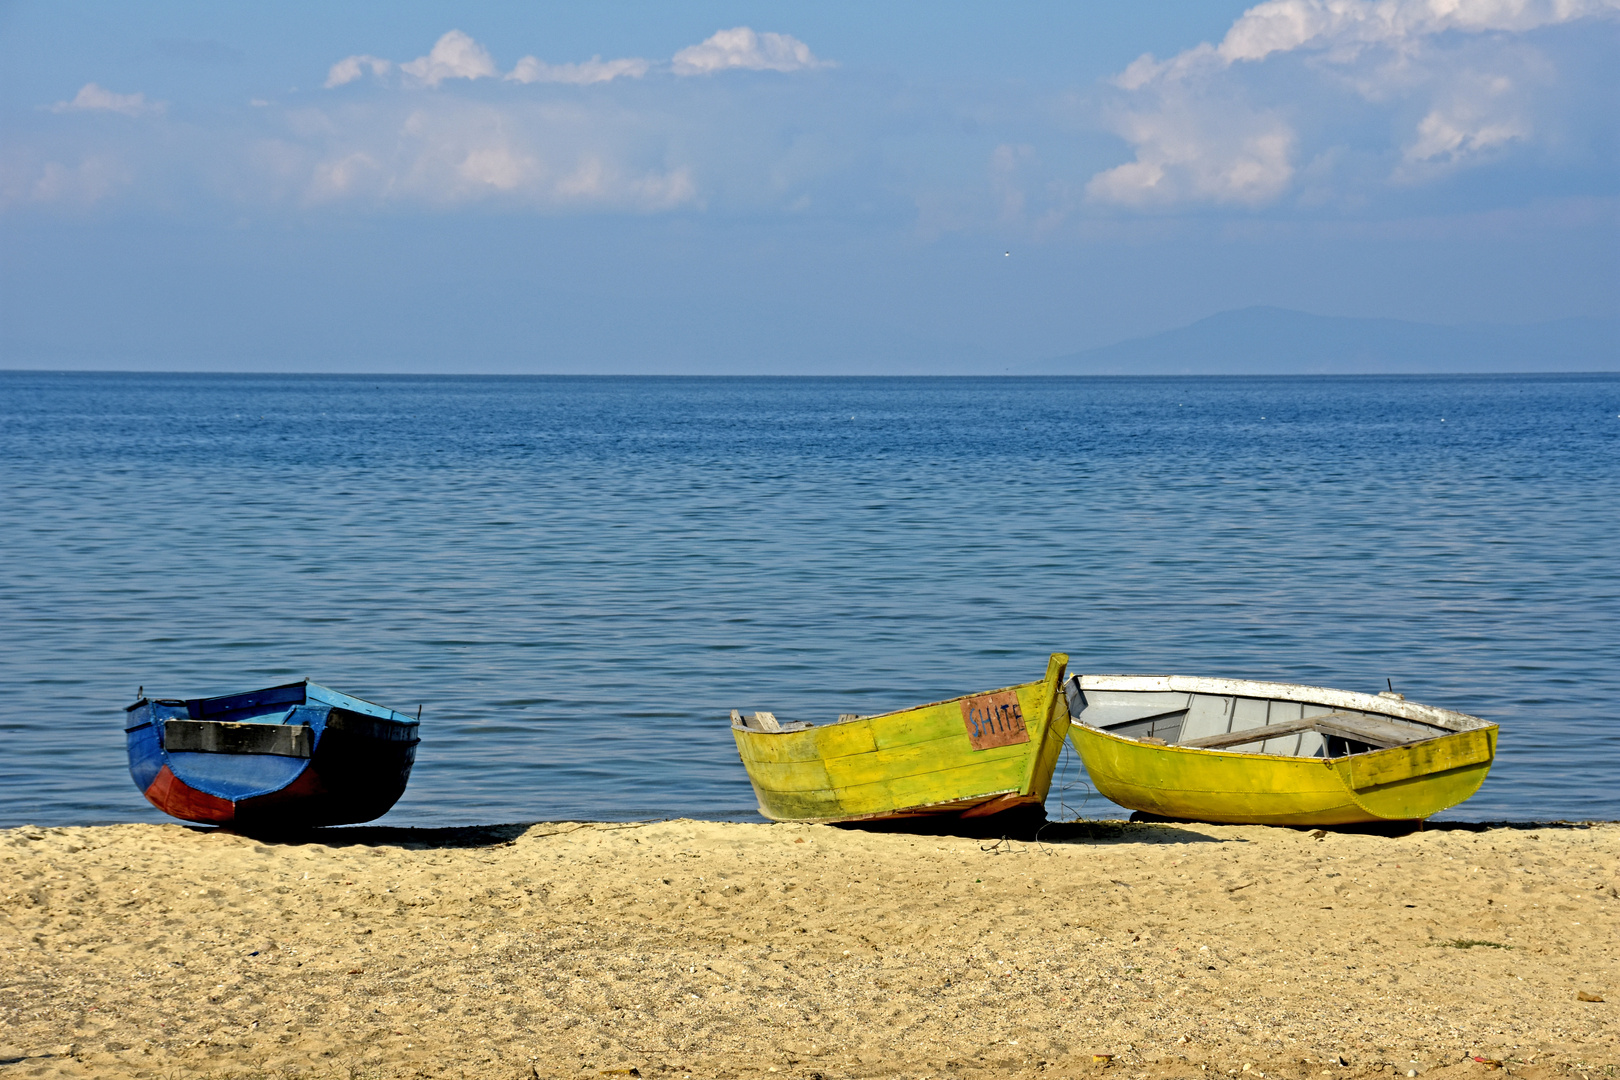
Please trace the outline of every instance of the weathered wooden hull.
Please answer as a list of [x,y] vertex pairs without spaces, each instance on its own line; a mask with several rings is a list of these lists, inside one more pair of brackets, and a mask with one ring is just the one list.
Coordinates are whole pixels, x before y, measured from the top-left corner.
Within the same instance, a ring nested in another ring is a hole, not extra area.
[[125,729],[131,776],[148,801],[169,815],[188,821],[263,830],[317,827],[371,821],[390,810],[406,788],[418,743],[416,722],[403,714],[305,682],[212,699],[138,701],[127,709]]
[[970,695],[888,714],[789,731],[759,731],[734,721],[732,729],[737,748],[755,791],[761,814],[772,820],[842,822],[927,816],[982,817],[1044,803],[1070,721],[1060,686],[1068,657],[1055,653],[1042,680],[979,695]]
[[[1114,716],[1129,715],[1117,701],[1127,699],[1133,682],[1153,708],[1172,706],[1177,693],[1186,696],[1194,716],[1199,697],[1230,700],[1230,733],[1254,732],[1253,751],[1156,744],[1141,735],[1157,719],[1147,716],[1119,727],[1136,727],[1135,736],[1107,731],[1085,719],[1093,710],[1082,711],[1068,733],[1097,791],[1120,806],[1165,817],[1210,822],[1313,826],[1420,820],[1468,799],[1477,791],[1493,763],[1498,726],[1461,714],[1379,696],[1283,684],[1170,677],[1086,676],[1079,680],[1087,698],[1115,695]],[[1302,756],[1290,742],[1306,742],[1310,734],[1301,724],[1319,713],[1325,716],[1364,716],[1411,728],[1419,741],[1350,753],[1328,739],[1309,744],[1316,756]],[[1261,703],[1284,734],[1267,738],[1267,722],[1253,723]],[[1255,751],[1281,743],[1288,753]],[[1159,715],[1175,718],[1174,708]]]

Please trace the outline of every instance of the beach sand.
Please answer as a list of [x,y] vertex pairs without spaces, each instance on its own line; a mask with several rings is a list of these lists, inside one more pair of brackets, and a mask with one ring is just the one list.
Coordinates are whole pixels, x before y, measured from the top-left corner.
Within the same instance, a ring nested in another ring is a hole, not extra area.
[[1066,1076],[1144,1078],[1258,1074],[1266,1077],[1491,1076],[1501,1061],[1512,1076],[1614,1078],[1620,1058],[1620,826],[1436,827],[1400,837],[1269,828],[1109,823],[1048,826],[1040,843],[777,825],[672,821],[640,825],[558,823],[456,830],[345,829],[305,842],[272,842],[174,824],[0,830],[0,1076],[669,1077]]

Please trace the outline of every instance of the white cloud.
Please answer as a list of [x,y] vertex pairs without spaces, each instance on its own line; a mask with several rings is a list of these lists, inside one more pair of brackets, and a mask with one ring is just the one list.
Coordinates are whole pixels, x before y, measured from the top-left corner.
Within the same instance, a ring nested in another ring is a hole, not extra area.
[[366,183],[381,176],[382,172],[378,161],[365,152],[353,152],[334,159],[319,162],[312,169],[309,184],[309,195],[312,201],[323,202],[335,200],[361,191]]
[[[759,33],[745,26],[717,32],[704,42],[679,50],[666,69],[680,76],[707,75],[726,70],[765,70],[792,72],[835,66],[814,56],[806,44],[787,34]],[[409,85],[436,87],[446,80],[491,78],[500,75],[492,57],[484,47],[462,31],[452,30],[441,36],[427,56],[396,65]],[[521,58],[504,79],[521,84],[546,83],[586,86],[625,78],[640,79],[653,70],[655,62],[641,58],[621,58],[604,61],[599,54],[584,62],[547,63],[532,55]],[[358,53],[336,62],[329,70],[325,88],[341,87],[369,75],[381,79],[396,67],[391,60]]]
[[50,204],[71,208],[84,208],[94,205],[130,183],[130,170],[116,158],[102,154],[86,156],[73,166],[57,160],[24,160],[10,154],[0,160],[0,210],[26,204]]
[[1620,11],[1620,0],[1269,0],[1245,12],[1229,30],[1216,50],[1223,62],[1258,61],[1271,54],[1309,47],[1319,49],[1336,47],[1352,49],[1372,45],[1404,47],[1420,39],[1451,31],[1474,33],[1493,31],[1516,33]]
[[144,93],[120,94],[109,91],[92,81],[84,85],[71,101],[61,101],[50,106],[50,111],[58,113],[74,111],[108,111],[134,117],[143,115],[163,113],[167,106],[162,102],[147,102]]
[[447,207],[488,202],[555,212],[598,210],[641,212],[665,211],[698,202],[698,189],[690,165],[669,161],[656,125],[639,113],[609,105],[523,103],[498,105],[447,97],[414,100],[406,112],[391,104],[338,111],[313,110],[298,123],[305,140],[324,144],[307,160],[277,147],[272,155],[307,176],[302,199],[311,204],[358,203]]
[[694,201],[697,193],[690,170],[686,168],[629,176],[602,159],[587,155],[579,161],[570,172],[559,177],[553,187],[553,197],[563,201],[583,203],[609,202],[644,211],[668,210]]
[[1138,206],[1199,202],[1260,205],[1281,199],[1293,189],[1296,151],[1314,120],[1307,98],[1348,89],[1357,99],[1415,116],[1395,145],[1382,148],[1390,181],[1409,183],[1490,159],[1536,137],[1537,123],[1526,84],[1512,72],[1526,66],[1520,37],[1543,27],[1620,14],[1620,0],[1267,0],[1240,15],[1218,44],[1203,43],[1164,61],[1145,54],[1112,81],[1125,96],[1110,124],[1135,150],[1134,161],[1094,174],[1086,190],[1093,201]]
[[545,175],[546,169],[537,158],[518,152],[506,144],[471,148],[455,170],[458,177],[471,183],[476,188],[484,187],[502,192],[511,192],[533,183]]
[[652,62],[637,58],[625,58],[603,61],[599,55],[580,63],[547,64],[533,56],[522,57],[507,76],[507,80],[526,84],[535,83],[551,83],[586,85],[611,81],[619,77],[641,78],[650,70]]
[[1513,80],[1503,75],[1477,76],[1460,80],[1446,99],[1435,104],[1417,125],[1415,137],[1404,147],[1402,165],[1395,173],[1398,180],[1415,181],[1501,151],[1510,144],[1530,138],[1533,129],[1518,100]]
[[728,69],[765,70],[792,72],[832,66],[830,62],[816,59],[806,44],[789,35],[768,32],[758,33],[746,26],[719,31],[703,42],[680,50],[672,59],[672,70],[677,76],[705,75]]
[[[529,95],[474,103],[461,94],[412,95],[349,102],[340,108],[296,110],[285,115],[289,138],[261,140],[253,155],[272,165],[257,179],[265,197],[325,205],[338,202],[445,207],[483,202],[551,211],[594,210],[649,213],[705,204],[708,197],[759,198],[758,175],[738,179],[763,156],[786,154],[764,168],[770,198],[787,198],[793,150],[773,143],[768,149],[735,131],[712,131],[705,120],[643,100],[636,108],[604,95]],[[655,74],[692,75],[734,70],[801,71],[830,66],[792,36],[736,27],[682,51],[666,63],[634,57],[551,63],[526,55],[502,76],[487,49],[458,29],[442,35],[428,55],[402,64],[365,54],[345,58],[330,68],[327,86],[341,86],[367,77],[388,78],[395,87],[438,87],[450,80],[497,78],[509,83],[595,86]],[[707,186],[689,157],[693,145],[726,158],[728,167],[711,171]]]
[[496,76],[498,72],[490,54],[470,36],[458,30],[450,30],[437,41],[428,55],[400,65],[400,69],[416,83],[437,87],[443,80],[455,78],[472,80]]
[[391,69],[392,63],[388,60],[368,55],[351,55],[332,65],[324,86],[328,89],[348,84],[362,78],[367,70],[375,77],[381,78]]
[[1096,174],[1087,185],[1087,195],[1095,200],[1141,207],[1188,202],[1258,205],[1274,200],[1288,188],[1295,170],[1291,160],[1296,137],[1288,124],[1277,114],[1223,109],[1216,101],[1167,100],[1159,110],[1128,114],[1119,121],[1120,133],[1136,147],[1136,160]]
[[1490,150],[1511,141],[1522,139],[1530,132],[1525,128],[1511,123],[1482,121],[1474,109],[1467,108],[1458,113],[1436,109],[1427,114],[1418,126],[1416,140],[1406,148],[1405,159],[1410,162],[1457,162],[1467,156]]

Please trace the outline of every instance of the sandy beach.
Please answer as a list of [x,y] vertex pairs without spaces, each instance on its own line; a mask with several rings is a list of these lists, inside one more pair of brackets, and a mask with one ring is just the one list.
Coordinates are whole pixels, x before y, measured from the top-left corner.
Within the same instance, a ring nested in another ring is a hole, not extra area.
[[1049,826],[1037,842],[679,820],[637,825],[560,823],[453,830],[346,829],[301,842],[272,842],[178,825],[11,829],[0,832],[0,1077],[563,1077],[613,1075],[692,1077],[1044,1076],[1191,1077],[1206,1072],[1297,1078],[1395,1076],[1615,1076],[1620,1059],[1620,826],[1436,827],[1400,837],[1266,828],[1106,823]]

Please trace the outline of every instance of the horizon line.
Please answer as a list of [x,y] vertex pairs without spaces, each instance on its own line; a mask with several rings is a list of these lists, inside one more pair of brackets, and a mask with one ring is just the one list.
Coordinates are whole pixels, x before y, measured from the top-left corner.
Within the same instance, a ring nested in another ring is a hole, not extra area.
[[759,373],[748,374],[690,373],[493,372],[327,371],[233,370],[203,369],[156,370],[128,368],[52,368],[0,367],[0,375],[104,376],[108,375],[168,377],[215,376],[248,378],[513,379],[691,379],[727,380],[758,379],[802,380],[955,379],[1088,380],[1117,379],[1339,379],[1386,378],[1409,379],[1436,378],[1562,378],[1574,376],[1604,376],[1620,378],[1620,369],[1576,369],[1561,371],[1304,372],[1071,373],[948,373],[826,374]]

